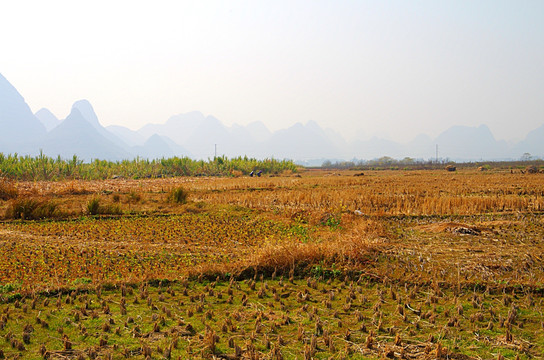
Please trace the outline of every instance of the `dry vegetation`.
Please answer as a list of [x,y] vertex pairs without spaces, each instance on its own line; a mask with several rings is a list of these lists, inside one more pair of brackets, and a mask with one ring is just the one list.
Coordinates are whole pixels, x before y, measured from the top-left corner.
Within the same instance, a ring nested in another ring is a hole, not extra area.
[[5,215],[0,227],[0,358],[143,358],[230,358],[234,359],[389,358],[419,359],[540,358],[544,351],[544,264],[543,227],[544,179],[541,174],[512,174],[508,171],[464,169],[456,171],[365,171],[364,177],[355,172],[306,171],[302,174],[253,178],[183,178],[132,180],[33,182],[1,182],[0,187],[0,213]]

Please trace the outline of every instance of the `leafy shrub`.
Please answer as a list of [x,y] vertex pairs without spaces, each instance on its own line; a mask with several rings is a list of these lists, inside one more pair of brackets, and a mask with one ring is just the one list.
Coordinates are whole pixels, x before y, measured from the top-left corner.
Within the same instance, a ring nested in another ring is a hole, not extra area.
[[171,190],[169,194],[168,199],[169,201],[181,204],[183,204],[187,202],[188,195],[188,191],[181,187],[179,187]]

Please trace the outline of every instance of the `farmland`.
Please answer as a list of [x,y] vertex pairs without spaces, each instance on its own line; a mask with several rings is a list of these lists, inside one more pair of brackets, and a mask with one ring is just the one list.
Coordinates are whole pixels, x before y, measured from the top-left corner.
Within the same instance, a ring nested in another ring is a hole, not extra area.
[[[253,178],[245,176],[130,179],[121,177],[107,180],[3,181],[0,213],[5,215],[0,227],[0,357],[34,359],[210,358],[255,359],[395,358],[418,359],[541,358],[544,353],[544,244],[544,175],[513,173],[507,168],[482,172],[468,168],[452,173],[441,170],[399,171],[344,171],[306,170],[296,174],[290,170]],[[187,201],[172,201],[175,189],[186,190]]]

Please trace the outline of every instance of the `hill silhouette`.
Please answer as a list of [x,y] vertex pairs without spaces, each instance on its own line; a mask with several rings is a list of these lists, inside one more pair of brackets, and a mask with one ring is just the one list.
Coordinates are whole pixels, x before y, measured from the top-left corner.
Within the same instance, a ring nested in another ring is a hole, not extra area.
[[190,156],[197,159],[213,158],[217,148],[217,155],[225,155],[229,157],[244,156],[263,158],[291,159],[318,166],[323,159],[370,159],[386,156],[397,158],[411,157],[418,159],[434,159],[437,144],[440,157],[458,161],[501,160],[520,159],[526,152],[535,157],[544,157],[544,125],[528,133],[525,139],[514,144],[495,139],[490,129],[484,124],[476,126],[454,126],[445,130],[434,139],[422,133],[408,143],[400,143],[377,137],[366,140],[356,140],[349,142],[332,129],[324,129],[316,122],[297,123],[287,128],[272,132],[260,121],[244,125],[225,126],[220,120],[197,111],[172,116],[163,123],[147,124],[135,131],[119,125],[103,127],[90,102],[84,98],[75,102],[68,117],[61,122],[48,110],[44,108],[33,114],[20,93],[0,73],[0,152],[35,155],[42,150],[47,156],[70,158],[75,155],[86,161],[93,159],[120,160],[138,157],[151,159],[174,156]]
[[0,151],[7,153],[35,153],[39,150],[36,147],[39,141],[46,133],[46,128],[36,117],[32,112],[30,108],[21,95],[8,81],[1,73],[0,76]]

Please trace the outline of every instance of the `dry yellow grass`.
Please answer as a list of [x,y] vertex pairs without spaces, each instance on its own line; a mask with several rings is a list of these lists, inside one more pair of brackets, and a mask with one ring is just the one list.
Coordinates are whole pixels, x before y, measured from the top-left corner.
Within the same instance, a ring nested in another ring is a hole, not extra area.
[[[259,210],[277,212],[290,216],[297,212],[307,212],[310,220],[317,221],[325,214],[335,212],[378,216],[407,215],[412,216],[435,215],[472,215],[486,213],[538,212],[544,210],[544,182],[540,174],[530,175],[512,174],[508,171],[483,173],[476,171],[462,170],[455,173],[439,171],[384,171],[366,172],[364,176],[353,176],[354,172],[343,172],[341,176],[329,176],[325,173],[309,172],[301,177],[295,176],[251,178],[246,177],[224,178],[177,178],[167,179],[43,182],[20,182],[15,185],[20,196],[43,196],[57,198],[61,211],[76,214],[85,202],[97,194],[103,197],[106,204],[116,194],[122,198],[131,193],[140,193],[145,200],[138,204],[122,204],[125,211],[162,212],[175,212],[177,207],[164,203],[165,193],[173,187],[182,186],[190,192],[192,201],[204,201],[210,203],[236,205]],[[0,212],[6,205],[0,204]]]
[[[542,351],[542,291],[544,280],[543,176],[494,171],[461,170],[455,171],[365,171],[364,177],[352,172],[305,172],[303,176],[163,179],[16,183],[17,199],[33,198],[54,201],[68,220],[34,221],[4,221],[0,223],[0,270],[1,298],[16,301],[2,305],[5,316],[3,335],[15,340],[5,355],[38,354],[38,344],[47,343],[42,352],[52,356],[70,353],[98,357],[205,357],[282,358],[319,357],[400,357],[426,359],[437,356],[461,359],[507,357],[536,358]],[[96,196],[104,206],[116,204],[125,213],[110,217],[82,217],[84,204]],[[189,204],[167,202],[168,191],[178,186],[190,191]],[[45,342],[33,335],[29,345],[23,327],[42,313],[36,325]],[[66,290],[60,298],[41,300],[36,292]],[[67,325],[66,318],[85,323],[84,328]],[[0,202],[0,213],[10,205],[10,200]],[[20,343],[28,350],[17,350]]]

